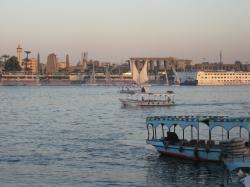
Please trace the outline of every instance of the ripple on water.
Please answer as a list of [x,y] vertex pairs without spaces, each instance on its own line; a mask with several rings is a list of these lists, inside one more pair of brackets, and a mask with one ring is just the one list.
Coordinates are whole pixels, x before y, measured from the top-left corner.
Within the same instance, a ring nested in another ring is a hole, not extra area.
[[[165,108],[122,108],[117,98],[124,96],[117,94],[117,87],[84,87],[1,87],[0,98],[0,123],[1,127],[0,136],[0,181],[3,186],[52,186],[160,186],[219,186],[225,178],[225,171],[223,166],[214,164],[202,164],[196,165],[191,162],[162,157],[150,146],[145,144],[145,139],[147,135],[145,127],[145,118],[150,115],[246,115],[250,108],[249,98],[250,92],[250,87],[175,87],[177,106]],[[165,90],[165,87],[152,87],[157,90]]]

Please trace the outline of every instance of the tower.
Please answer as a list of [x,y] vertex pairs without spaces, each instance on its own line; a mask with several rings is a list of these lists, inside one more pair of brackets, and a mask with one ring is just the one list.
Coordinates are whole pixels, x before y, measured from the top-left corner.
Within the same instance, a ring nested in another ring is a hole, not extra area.
[[17,56],[20,67],[22,67],[22,49],[20,45],[21,44],[18,44],[17,51]]
[[54,74],[57,72],[57,59],[55,54],[53,53],[51,54],[49,54],[47,58],[47,60],[46,73],[49,74],[53,75]]
[[83,55],[83,60],[88,61],[88,52],[84,52]]
[[221,50],[219,55],[220,57],[220,61],[218,62],[222,63],[222,52]]
[[66,58],[66,72],[69,72],[70,63],[69,60],[69,55],[67,53]]
[[37,74],[40,74],[40,54],[38,52],[37,57]]

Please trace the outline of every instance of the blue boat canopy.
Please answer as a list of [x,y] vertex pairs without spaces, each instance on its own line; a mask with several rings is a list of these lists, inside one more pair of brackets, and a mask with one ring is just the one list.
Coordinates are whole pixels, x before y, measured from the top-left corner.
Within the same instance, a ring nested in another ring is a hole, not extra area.
[[147,117],[146,122],[147,126],[151,125],[154,129],[155,128],[160,125],[169,127],[170,128],[175,125],[179,125],[180,127],[184,129],[189,126],[192,126],[198,129],[200,123],[206,124],[209,128],[211,130],[215,127],[219,126],[220,127],[224,128],[225,130],[229,131],[235,127],[239,127],[244,128],[249,132],[250,132],[250,117],[238,117],[218,116],[155,116],[153,117]]

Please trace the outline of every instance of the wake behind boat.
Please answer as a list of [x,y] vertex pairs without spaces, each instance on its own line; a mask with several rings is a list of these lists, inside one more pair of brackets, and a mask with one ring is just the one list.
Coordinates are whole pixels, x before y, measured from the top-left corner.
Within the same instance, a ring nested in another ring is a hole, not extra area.
[[147,92],[138,93],[131,95],[130,95],[125,99],[119,99],[121,102],[123,106],[133,106],[131,107],[140,106],[170,106],[175,105],[174,98],[175,95],[173,91],[168,91],[165,93],[145,93]]

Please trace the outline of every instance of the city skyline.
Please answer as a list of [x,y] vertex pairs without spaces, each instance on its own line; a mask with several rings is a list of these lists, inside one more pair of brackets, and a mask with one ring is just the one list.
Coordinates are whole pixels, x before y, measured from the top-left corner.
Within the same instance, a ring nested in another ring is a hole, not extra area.
[[234,61],[239,60],[243,62],[250,61],[250,54],[248,50],[250,47],[250,26],[247,21],[250,16],[248,9],[250,2],[246,0],[237,1],[235,0],[222,0],[218,2],[214,0],[208,2],[192,0],[175,1],[171,0],[159,0],[155,1],[147,0],[130,0],[126,1],[118,0],[109,0],[105,1],[97,0],[76,0],[72,1],[66,0],[43,1],[25,0],[21,1],[13,0],[1,0],[0,13],[1,32],[0,37],[0,50],[1,54],[6,54],[16,55],[16,47],[20,43],[23,48],[32,51],[33,57],[39,52],[41,56],[42,62],[46,62],[47,55],[51,53],[56,53],[60,59],[64,59],[66,54],[69,54],[71,63],[74,63],[81,59],[81,53],[85,51],[89,52],[90,59],[95,59],[103,61],[122,62],[126,60],[130,57],[140,56],[176,56],[180,58],[190,59],[199,64],[204,57],[207,61],[219,61],[219,52],[223,51],[223,62],[228,63],[234,63]]

